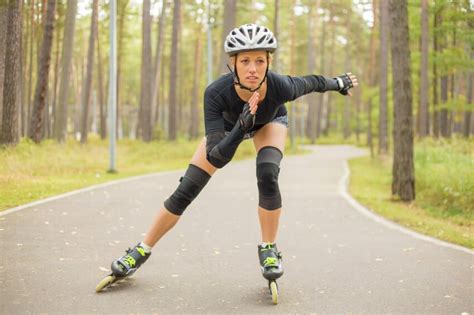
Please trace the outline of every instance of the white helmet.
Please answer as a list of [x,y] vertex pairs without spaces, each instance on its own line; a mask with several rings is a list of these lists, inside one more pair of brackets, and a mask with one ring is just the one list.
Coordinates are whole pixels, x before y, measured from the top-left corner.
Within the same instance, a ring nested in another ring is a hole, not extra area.
[[264,50],[270,52],[274,52],[277,47],[277,41],[274,35],[268,28],[260,26],[256,24],[246,24],[232,30],[227,37],[224,44],[225,52],[232,56],[240,52],[256,50]]

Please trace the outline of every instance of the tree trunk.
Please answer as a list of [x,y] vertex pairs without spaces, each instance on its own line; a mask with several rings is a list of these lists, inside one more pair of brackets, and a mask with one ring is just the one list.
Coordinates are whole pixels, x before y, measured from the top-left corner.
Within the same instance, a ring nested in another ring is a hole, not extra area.
[[[4,79],[5,69],[5,55],[7,30],[8,24],[7,25],[8,15],[7,5],[1,5],[0,8],[0,123],[2,122],[3,94]],[[1,131],[1,124],[0,129]]]
[[99,106],[100,128],[100,135],[101,139],[105,139],[107,135],[106,111],[105,99],[104,94],[103,76],[102,55],[101,49],[99,32],[99,28],[97,26],[96,31],[96,36],[95,34],[97,45],[97,50],[98,82]]
[[[312,93],[307,96],[308,104],[308,110],[306,128],[306,135],[310,138],[311,144],[315,144],[316,136],[317,104],[317,97],[316,93]],[[315,33],[316,32],[312,31],[308,33],[308,73],[314,73],[316,69],[315,40]],[[320,5],[320,0],[318,0],[314,6],[312,2],[309,3],[308,24],[308,30],[315,30],[318,23],[317,14],[317,9]]]
[[421,17],[422,21],[421,28],[421,65],[420,69],[421,73],[420,92],[420,103],[419,122],[420,126],[419,133],[420,137],[425,137],[429,135],[429,127],[428,94],[429,90],[428,67],[428,60],[429,32],[429,23],[428,0],[421,0]]
[[[468,78],[467,83],[468,81],[467,92],[467,105],[464,113],[463,137],[469,138],[471,133],[471,119],[473,103],[473,75],[472,70],[469,74],[467,74]],[[471,59],[474,59],[474,52],[471,52]]]
[[[279,16],[280,0],[275,0],[274,7],[275,11],[274,12],[274,20],[273,31],[275,38],[279,38]],[[279,57],[278,48],[273,54],[273,63],[272,61],[273,70],[277,72],[280,71],[279,66]],[[310,4],[312,3],[310,0]],[[318,0],[318,4],[319,2],[319,0]]]
[[379,140],[378,154],[387,154],[388,150],[388,107],[387,103],[388,83],[388,45],[389,47],[388,38],[388,25],[389,21],[388,10],[388,1],[380,1],[380,50],[379,79],[380,83],[379,88],[379,136],[378,134]]
[[176,93],[176,89],[178,77],[177,65],[178,51],[178,30],[180,23],[181,0],[175,0],[174,3],[173,15],[172,38],[171,56],[170,69],[170,79],[169,102],[169,122],[168,129],[169,127],[168,136],[168,140],[177,140],[177,105],[176,100],[177,96]]
[[61,59],[61,78],[59,84],[59,88],[58,99],[54,129],[55,138],[61,143],[65,142],[67,133],[68,103],[68,94],[71,70],[73,47],[77,6],[77,0],[69,0],[67,4],[66,17],[64,31],[62,52]]
[[202,55],[202,28],[200,24],[196,32],[197,37],[195,47],[195,53],[194,57],[195,63],[195,67],[193,81],[193,87],[191,105],[190,137],[192,139],[197,139],[199,134],[200,112],[199,106],[200,100],[199,94],[200,90],[200,83],[202,60],[201,53]]
[[[448,77],[445,72],[440,78],[441,84],[441,109],[439,112],[439,129],[441,136],[447,138],[448,136],[448,111],[446,107],[448,99]],[[442,52],[446,47],[446,40],[441,32],[438,37],[439,43],[438,51]],[[439,22],[438,27],[442,27],[444,18],[443,13],[444,7],[441,7],[438,13],[439,17],[438,22]]]
[[[224,0],[223,25],[223,29],[221,38],[222,40],[222,45],[223,45],[227,36],[230,32],[235,26],[236,20],[236,6],[237,0]],[[228,71],[227,66],[227,56],[223,48],[219,50],[221,51],[220,58],[220,68],[219,70],[220,74],[227,73]]]
[[160,104],[159,99],[159,92],[161,89],[162,82],[160,80],[160,75],[162,67],[162,63],[165,39],[164,41],[164,33],[166,26],[165,22],[167,17],[166,10],[168,6],[168,0],[164,0],[161,15],[159,20],[158,31],[158,36],[157,40],[155,60],[154,71],[154,81],[152,84],[153,91],[151,101],[151,105],[155,113],[153,121],[153,126],[157,123],[159,119]]
[[[377,5],[377,1],[373,0],[373,7],[372,5],[374,19],[374,23],[372,27],[370,39],[370,52],[368,63],[369,66],[368,77],[369,86],[374,87],[376,84],[376,43],[377,13],[376,9]],[[373,103],[372,96],[368,99],[367,108],[368,123],[367,136],[367,144],[370,148],[371,156],[372,158],[374,155],[373,141],[372,116],[372,101]]]
[[415,199],[415,178],[413,156],[413,138],[412,97],[409,40],[408,15],[407,0],[390,0],[390,18],[391,40],[392,66],[394,109],[394,165],[392,187],[392,193],[399,196],[403,201],[410,201]]
[[43,119],[47,89],[48,91],[49,72],[51,57],[51,53],[53,34],[55,14],[55,10],[56,0],[48,0],[47,10],[41,50],[37,82],[33,106],[33,111],[29,128],[29,136],[34,142],[39,143],[41,140],[41,133],[43,126]]
[[[319,50],[320,58],[320,73],[323,74],[325,73],[325,45],[326,31],[325,14],[322,18],[322,26],[321,39],[320,43],[321,43]],[[319,103],[317,104],[317,108],[316,131],[316,138],[319,138],[322,128],[322,124],[324,103],[325,97],[324,98],[324,93],[320,93],[319,98]]]
[[150,13],[151,5],[151,0],[144,0],[143,3],[142,36],[142,52],[141,75],[141,85],[139,118],[139,135],[145,142],[151,141],[152,132],[151,127],[151,106],[152,72],[151,49],[151,17]]
[[[290,23],[290,75],[295,75],[296,61],[295,63],[296,57],[296,17],[293,10],[291,10]],[[290,108],[290,116],[289,114],[290,122],[290,129],[289,131],[291,148],[294,148],[295,144],[296,124],[296,116],[295,118],[296,112],[295,108],[296,104],[296,101],[289,104]],[[290,8],[294,8],[296,4],[296,0],[292,0]]]
[[122,63],[124,52],[124,41],[126,37],[124,33],[125,33],[125,27],[127,18],[127,8],[130,0],[121,0],[116,3],[118,4],[117,9],[118,20],[117,23],[118,31],[117,42],[117,77],[116,102],[117,106],[116,110],[117,117],[116,126],[117,138],[120,139],[121,138],[120,127],[120,121],[122,121],[122,108],[121,87],[123,86],[122,69]]
[[28,125],[31,120],[32,108],[32,103],[33,69],[33,63],[34,65],[33,58],[34,58],[33,54],[35,42],[36,27],[35,22],[35,2],[36,1],[32,0],[30,4],[30,10],[29,23],[31,28],[29,42],[29,53],[28,51],[29,56],[28,61],[29,59],[28,72],[28,81],[27,104],[27,108],[26,121],[24,129],[22,132],[26,135],[28,133],[29,125]]
[[448,99],[448,76],[446,75],[442,75],[441,78],[441,109],[439,114],[440,124],[439,129],[440,127],[440,133],[442,137],[447,138],[449,137],[448,126],[448,109],[446,108]]
[[20,43],[22,28],[22,0],[9,0],[8,5],[5,53],[5,61],[3,89],[3,102],[2,121],[0,133],[0,144],[15,145],[19,142],[18,108],[19,92],[18,86],[20,73],[21,54]]
[[357,143],[360,143],[360,129],[361,129],[360,125],[360,121],[361,103],[361,94],[360,89],[357,89],[353,92],[355,93],[356,111],[356,125],[355,129],[356,135],[356,139]]
[[98,0],[93,0],[92,6],[93,6],[90,29],[89,42],[87,62],[86,74],[82,103],[82,109],[81,132],[81,138],[80,142],[84,144],[87,143],[88,133],[90,129],[90,119],[89,108],[91,103],[92,89],[91,90],[92,84],[93,72],[95,44],[95,35],[97,31],[98,15]]
[[57,124],[56,117],[55,113],[56,113],[57,104],[59,73],[60,47],[61,39],[60,34],[61,34],[60,30],[62,25],[59,18],[63,16],[64,10],[63,4],[60,1],[58,4],[58,16],[56,34],[56,47],[54,71],[54,82],[52,90],[52,94],[53,98],[52,102],[51,115],[48,113],[48,117],[49,121],[48,126],[48,133],[47,137],[52,139],[53,135],[53,127]]
[[[448,127],[447,131],[448,133],[448,137],[451,137],[452,131],[457,132],[454,130],[455,126],[454,118],[456,115],[456,109],[454,108],[449,108],[448,111]],[[450,82],[451,100],[455,100],[455,92],[456,80],[455,71],[452,71],[451,74]],[[457,24],[455,18],[453,22],[454,23],[453,28],[453,37],[452,48],[456,49],[456,32]]]
[[[343,139],[348,139],[350,136],[351,131],[350,128],[350,115],[351,111],[350,102],[350,98],[345,96],[344,100],[344,104],[342,118]],[[345,69],[351,69],[351,53],[349,48],[351,43],[350,44],[350,39],[346,45],[345,57],[345,61],[344,63]],[[348,36],[350,33],[349,28],[349,24],[348,22],[347,28],[347,32]],[[347,37],[350,38],[350,36]]]
[[[329,75],[333,75],[334,71],[334,62],[335,54],[333,53],[335,50],[335,41],[336,31],[334,15],[334,8],[331,2],[329,8],[330,12],[330,16],[329,27],[331,33],[330,46],[330,51],[332,52],[329,57],[329,69],[327,70]],[[332,97],[333,93],[328,93],[324,96],[327,100],[326,105],[326,122],[325,127],[323,131],[324,135],[329,135],[331,125],[332,103],[331,105]]]
[[[439,123],[439,113],[438,102],[439,104],[438,97],[438,84],[437,63],[433,61],[433,77],[432,81],[433,91],[433,134],[436,138],[440,136]],[[439,10],[434,11],[433,38],[433,47],[435,58],[439,52],[438,37],[438,28],[440,20],[440,14]]]

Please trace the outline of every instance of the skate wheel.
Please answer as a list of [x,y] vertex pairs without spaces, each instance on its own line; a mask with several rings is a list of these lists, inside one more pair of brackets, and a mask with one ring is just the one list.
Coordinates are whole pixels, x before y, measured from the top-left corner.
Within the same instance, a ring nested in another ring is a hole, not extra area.
[[108,275],[108,276],[102,279],[96,287],[96,292],[99,292],[110,285],[115,281],[116,277],[112,275]]
[[276,282],[275,281],[271,281],[270,284],[270,289],[272,297],[273,304],[278,304],[278,287]]

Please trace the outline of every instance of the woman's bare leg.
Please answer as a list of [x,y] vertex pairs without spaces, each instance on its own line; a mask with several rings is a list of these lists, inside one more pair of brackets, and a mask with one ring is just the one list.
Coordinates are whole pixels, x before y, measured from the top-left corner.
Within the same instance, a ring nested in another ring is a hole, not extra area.
[[[179,220],[180,216],[176,215],[172,213],[163,206],[160,209],[153,222],[143,241],[147,246],[153,247]],[[210,164],[207,160],[206,155],[206,138],[203,139],[194,154],[190,162],[192,164],[200,168],[212,176],[215,172],[216,168]]]
[[[260,129],[253,138],[256,151],[259,152],[260,149],[267,146],[272,146],[278,148],[284,154],[285,142],[287,134],[287,127],[278,123],[269,123]],[[279,220],[281,213],[281,208],[273,210],[267,210],[259,206],[258,209],[259,218],[261,229],[262,242],[269,243],[274,243],[278,232]]]

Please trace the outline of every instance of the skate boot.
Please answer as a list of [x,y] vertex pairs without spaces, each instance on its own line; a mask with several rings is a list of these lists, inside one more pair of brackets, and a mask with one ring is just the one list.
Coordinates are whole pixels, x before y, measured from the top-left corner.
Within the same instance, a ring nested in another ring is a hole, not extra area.
[[100,281],[96,287],[96,292],[100,292],[104,289],[112,285],[117,282],[124,280],[126,277],[130,276],[147,260],[151,253],[146,253],[144,249],[138,244],[132,249],[126,250],[126,254],[120,258],[111,263],[111,268],[112,272],[107,276]]
[[262,274],[265,279],[270,280],[275,280],[283,275],[283,268],[281,263],[282,257],[281,253],[277,249],[276,244],[268,244],[264,247],[261,245],[258,246],[258,250],[260,263],[262,270]]
[[258,250],[259,258],[263,277],[268,280],[268,285],[272,300],[274,304],[278,304],[278,299],[279,295],[277,281],[275,281],[283,275],[283,270],[281,262],[282,258],[281,254],[277,249],[276,244],[266,244],[265,246],[259,245]]
[[149,257],[152,253],[146,253],[144,249],[138,244],[132,249],[126,250],[126,254],[120,258],[112,262],[111,267],[112,272],[114,276],[118,277],[122,277],[131,276]]

